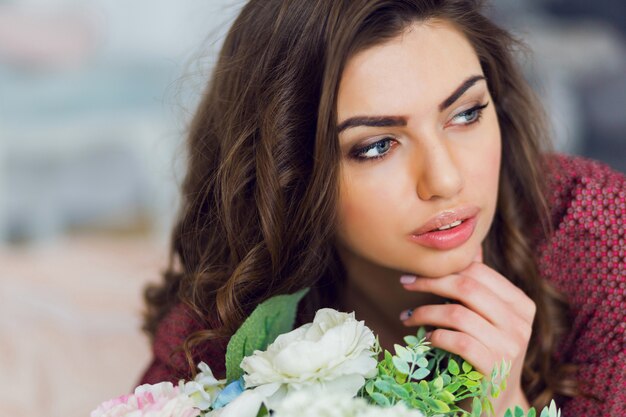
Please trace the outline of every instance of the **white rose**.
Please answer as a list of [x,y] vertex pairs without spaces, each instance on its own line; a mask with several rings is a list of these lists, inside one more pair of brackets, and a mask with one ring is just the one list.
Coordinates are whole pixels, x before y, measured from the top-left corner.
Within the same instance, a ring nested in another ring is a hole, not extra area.
[[331,309],[321,309],[316,314],[314,321],[285,334],[280,335],[265,351],[255,351],[253,355],[242,359],[241,368],[247,373],[243,376],[247,388],[268,385],[275,387],[275,392],[265,401],[271,408],[292,391],[305,390],[318,395],[328,392],[344,393],[353,397],[365,383],[365,379],[375,376],[377,362],[372,351],[375,341],[374,333],[361,321],[357,321],[352,313],[344,313]]
[[194,400],[195,404],[200,410],[204,411],[208,410],[226,384],[226,380],[217,380],[214,376],[209,366],[202,361],[198,366],[201,372],[196,375],[194,381],[187,381],[189,382],[180,381],[179,384],[181,391]]
[[276,411],[273,417],[424,417],[420,411],[407,408],[404,404],[398,404],[392,407],[384,408],[370,404],[362,398],[357,398],[344,394],[330,393],[321,398],[311,396],[303,391],[299,391],[292,394],[285,398],[281,403],[277,405]]

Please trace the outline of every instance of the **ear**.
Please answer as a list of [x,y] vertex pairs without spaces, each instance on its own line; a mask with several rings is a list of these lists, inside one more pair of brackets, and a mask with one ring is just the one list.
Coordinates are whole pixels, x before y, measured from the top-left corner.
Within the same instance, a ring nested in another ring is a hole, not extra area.
[[483,263],[483,252],[482,245],[480,245],[479,248],[477,255],[474,257],[473,262],[476,262]]

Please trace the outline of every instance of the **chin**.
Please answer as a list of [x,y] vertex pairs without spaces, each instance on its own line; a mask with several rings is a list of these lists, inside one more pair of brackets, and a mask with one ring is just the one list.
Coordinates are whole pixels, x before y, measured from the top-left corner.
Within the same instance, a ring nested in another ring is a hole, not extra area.
[[461,251],[454,253],[447,253],[443,255],[432,255],[431,259],[426,262],[422,262],[418,265],[409,265],[409,272],[420,276],[434,278],[441,277],[460,272],[469,266],[472,262],[473,256],[471,251]]

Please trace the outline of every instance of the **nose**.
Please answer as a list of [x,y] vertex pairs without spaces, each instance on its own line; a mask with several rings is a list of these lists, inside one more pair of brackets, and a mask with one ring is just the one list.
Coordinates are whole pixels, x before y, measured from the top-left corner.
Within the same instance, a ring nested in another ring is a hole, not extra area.
[[421,162],[417,179],[417,194],[421,200],[430,200],[434,198],[439,198],[448,199],[457,195],[463,189],[463,178],[457,162],[444,141],[439,138],[421,149],[422,155]]

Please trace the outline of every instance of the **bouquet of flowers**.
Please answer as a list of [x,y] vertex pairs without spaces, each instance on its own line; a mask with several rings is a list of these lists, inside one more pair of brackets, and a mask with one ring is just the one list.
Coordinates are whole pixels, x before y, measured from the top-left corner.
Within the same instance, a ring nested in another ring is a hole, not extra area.
[[[292,330],[298,302],[306,293],[306,289],[293,294],[276,296],[259,305],[231,338],[226,351],[226,379],[217,380],[204,362],[197,365],[200,371],[192,381],[179,381],[177,386],[169,382],[137,387],[133,394],[104,402],[91,413],[91,417],[266,417],[307,417],[311,416],[346,417],[438,417],[495,415],[490,398],[496,398],[505,387],[511,364],[504,362],[494,368],[489,378],[474,370],[472,366],[457,355],[430,346],[424,335],[426,329],[420,328],[417,333],[404,338],[405,345],[394,345],[394,353],[382,350],[375,335],[362,321],[357,321],[353,315],[330,309],[320,309],[312,322]],[[540,417],[561,417],[553,401],[540,413]],[[524,417],[524,410],[517,407],[506,411],[504,417]],[[471,405],[471,412],[461,408],[459,404],[464,400]],[[532,407],[525,416],[536,417],[536,411]]]

